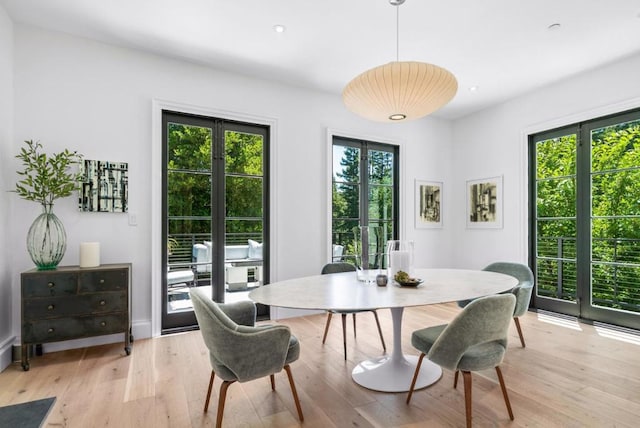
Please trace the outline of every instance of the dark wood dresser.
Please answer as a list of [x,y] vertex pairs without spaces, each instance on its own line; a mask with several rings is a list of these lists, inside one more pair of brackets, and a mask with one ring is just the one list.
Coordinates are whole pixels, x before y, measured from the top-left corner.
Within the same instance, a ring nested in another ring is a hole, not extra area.
[[29,355],[27,347],[31,345],[119,333],[124,332],[124,348],[127,355],[131,352],[132,335],[131,330],[131,264],[107,264],[92,268],[81,268],[77,266],[59,267],[55,270],[41,271],[34,269],[21,273],[22,337],[22,368],[29,371]]

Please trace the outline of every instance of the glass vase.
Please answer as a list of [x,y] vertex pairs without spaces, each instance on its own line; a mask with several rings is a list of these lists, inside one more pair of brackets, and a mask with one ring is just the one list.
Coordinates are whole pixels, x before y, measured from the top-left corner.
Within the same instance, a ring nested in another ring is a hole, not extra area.
[[384,256],[384,242],[382,234],[384,230],[377,226],[358,226],[353,229],[354,235],[354,245],[356,274],[359,281],[370,283],[375,282],[377,274],[381,273],[381,269]]
[[43,205],[43,212],[35,219],[28,232],[27,237],[27,249],[32,260],[35,264],[38,270],[48,270],[55,269],[60,262],[66,251],[66,235],[64,227],[62,223],[59,219],[52,211],[53,206],[50,203]]

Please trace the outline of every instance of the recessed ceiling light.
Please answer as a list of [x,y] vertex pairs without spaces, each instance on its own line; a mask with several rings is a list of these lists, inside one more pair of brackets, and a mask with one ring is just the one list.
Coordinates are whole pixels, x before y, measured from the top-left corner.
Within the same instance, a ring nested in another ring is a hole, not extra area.
[[549,29],[547,30],[553,31],[557,30],[561,28],[561,24],[559,23],[554,23],[546,27]]
[[273,26],[273,30],[277,33],[284,33],[286,29],[287,28],[283,25],[278,24]]
[[479,88],[477,87],[479,86],[472,86],[468,88],[469,92],[473,93],[477,92]]

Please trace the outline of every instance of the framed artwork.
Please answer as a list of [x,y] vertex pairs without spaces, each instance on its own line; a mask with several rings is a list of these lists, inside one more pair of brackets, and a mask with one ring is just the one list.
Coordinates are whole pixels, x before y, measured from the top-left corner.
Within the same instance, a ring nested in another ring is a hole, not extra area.
[[492,177],[474,180],[468,180],[466,193],[467,199],[467,228],[503,228],[503,214],[502,210],[503,204],[503,195],[502,190],[503,180],[502,176]]
[[116,212],[123,213],[128,211],[128,164],[123,162],[115,162],[91,160],[84,160],[80,165],[80,172],[83,178],[79,191],[79,210],[87,212]]
[[415,228],[442,228],[442,204],[443,182],[431,181],[415,180]]

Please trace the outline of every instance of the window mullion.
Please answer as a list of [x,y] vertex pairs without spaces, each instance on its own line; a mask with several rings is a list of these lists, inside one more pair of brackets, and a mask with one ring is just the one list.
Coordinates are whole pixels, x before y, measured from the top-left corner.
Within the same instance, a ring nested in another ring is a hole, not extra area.
[[[220,284],[224,284],[224,264],[219,262],[224,259],[225,215],[225,205],[217,201],[225,201],[225,137],[224,122],[221,120],[215,120],[213,125],[212,146],[212,180],[211,203],[212,216],[211,220],[212,236],[211,279],[212,283]],[[212,287],[212,300],[224,303],[225,295],[225,291],[223,287]]]
[[583,126],[578,126],[577,158],[576,173],[577,177],[576,190],[576,222],[577,232],[576,241],[577,247],[576,252],[577,262],[576,280],[578,285],[576,293],[579,314],[582,314],[586,305],[590,305],[590,297],[591,289],[590,285],[591,271],[591,151],[590,128]]
[[360,226],[367,226],[369,222],[368,215],[368,194],[369,190],[368,175],[368,170],[369,166],[368,161],[369,154],[368,153],[368,148],[366,142],[364,142],[362,147],[361,154],[360,181],[361,184],[360,189]]

